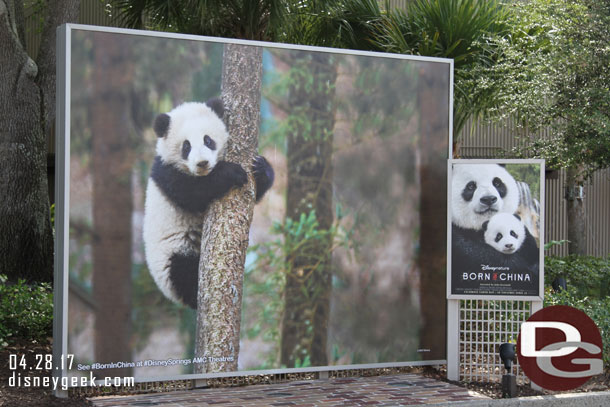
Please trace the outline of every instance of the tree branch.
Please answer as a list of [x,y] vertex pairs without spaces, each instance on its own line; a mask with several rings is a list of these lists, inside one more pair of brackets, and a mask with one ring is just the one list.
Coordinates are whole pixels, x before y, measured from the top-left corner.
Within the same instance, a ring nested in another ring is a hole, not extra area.
[[47,16],[42,34],[42,40],[40,46],[37,60],[38,70],[38,74],[36,81],[41,91],[42,99],[42,111],[45,134],[48,134],[55,116],[55,97],[56,91],[55,87],[56,73],[56,31],[57,27],[65,23],[76,22],[78,18],[80,9],[80,0],[63,0],[61,1],[52,1],[48,2]]
[[2,39],[3,47],[7,48],[8,52],[14,51],[17,47],[21,52],[25,53],[25,45],[23,29],[20,25],[23,21],[23,11],[21,2],[10,0],[0,1],[0,23],[6,28],[6,32],[4,34],[10,37],[11,47],[6,47],[7,45],[8,38]]
[[19,40],[25,50],[26,47],[25,24],[23,5],[23,1],[18,1],[16,2],[12,1],[14,9],[14,22],[16,26],[16,30]]

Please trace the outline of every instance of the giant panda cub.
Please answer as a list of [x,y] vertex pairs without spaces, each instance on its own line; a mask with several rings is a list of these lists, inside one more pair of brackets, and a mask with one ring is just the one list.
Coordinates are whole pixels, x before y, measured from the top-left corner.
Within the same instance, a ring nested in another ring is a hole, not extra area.
[[520,249],[525,240],[526,234],[525,225],[521,222],[521,218],[517,215],[503,214],[497,214],[488,221],[485,221],[482,226],[484,233],[484,242],[502,254],[512,254]]
[[538,261],[539,251],[535,239],[529,232],[527,228],[518,215],[513,215],[506,213],[501,213],[494,216],[488,221],[482,224],[485,243],[494,249],[498,252],[496,256],[490,259],[496,266],[508,267],[510,271],[523,273],[526,272],[536,275],[538,271]]
[[[247,172],[238,164],[222,160],[229,135],[222,119],[224,108],[221,100],[215,98],[203,103],[192,102],[181,104],[169,112],[160,114],[156,117],[153,127],[157,136],[156,153],[146,191],[143,235],[144,239],[146,259],[150,272],[159,288],[167,298],[193,308],[197,308],[198,272],[203,214],[212,202],[224,196],[233,188],[239,188],[247,183]],[[263,156],[256,156],[252,168],[256,186],[257,203],[274,182],[274,170]]]

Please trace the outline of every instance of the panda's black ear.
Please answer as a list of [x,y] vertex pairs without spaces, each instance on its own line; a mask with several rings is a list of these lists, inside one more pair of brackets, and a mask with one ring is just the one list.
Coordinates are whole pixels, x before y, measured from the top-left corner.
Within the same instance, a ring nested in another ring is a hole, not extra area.
[[210,98],[206,103],[206,105],[212,109],[212,111],[218,115],[218,117],[222,119],[224,114],[224,106],[222,100],[219,98]]
[[487,231],[487,229],[489,221],[485,221],[482,225],[482,227],[483,231]]
[[155,119],[153,126],[153,128],[155,132],[159,138],[166,136],[169,128],[170,121],[170,117],[167,113],[163,113],[158,115]]
[[515,217],[520,221],[521,221],[521,217],[517,214],[516,213],[512,215],[514,215],[514,217]]

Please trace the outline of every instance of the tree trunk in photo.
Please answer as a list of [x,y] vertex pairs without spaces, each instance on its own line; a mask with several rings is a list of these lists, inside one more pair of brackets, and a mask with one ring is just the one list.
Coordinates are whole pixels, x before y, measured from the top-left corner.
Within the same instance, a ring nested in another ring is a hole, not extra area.
[[[93,80],[95,96],[89,110],[92,135],[91,169],[93,181],[93,221],[95,233],[93,237],[93,298],[96,304],[94,349],[96,362],[102,363],[130,361],[131,321],[132,217],[133,207],[131,182],[133,150],[129,135],[131,130],[129,89],[133,78],[133,67],[127,62],[131,55],[130,49],[116,37],[109,41],[108,34],[96,33],[94,37],[94,53]],[[131,369],[103,369],[96,373],[100,376],[131,376]]]
[[[301,117],[301,122],[310,125],[293,128],[293,133],[287,135],[287,163],[288,167],[286,217],[298,221],[301,215],[314,210],[320,231],[328,231],[333,223],[332,187],[333,171],[332,163],[333,131],[335,120],[334,96],[337,67],[331,54],[323,53],[312,53],[308,55],[294,51],[293,68],[300,65],[305,75],[311,75],[311,80],[296,80],[289,90],[288,115],[303,111],[307,117]],[[286,259],[286,280],[284,294],[284,310],[281,327],[281,347],[280,362],[283,366],[294,367],[298,360],[302,364],[308,356],[312,366],[323,366],[328,364],[327,351],[327,341],[331,291],[332,285],[331,256],[332,240],[328,239],[304,246],[295,254]]]
[[[55,43],[46,44],[36,64],[27,54],[24,35],[23,1],[0,0],[0,110],[2,114],[0,118],[0,231],[0,274],[6,274],[11,280],[20,279],[51,281],[53,276],[53,234],[50,219],[46,161],[45,121],[54,111],[54,95],[55,73]],[[57,25],[74,20],[78,14],[79,2],[73,0],[62,2],[50,2],[43,37],[54,36]]]
[[195,364],[195,373],[236,371],[238,363],[244,266],[255,200],[255,185],[250,171],[257,150],[260,119],[260,104],[262,77],[262,47],[226,44],[223,55],[222,96],[225,108],[224,119],[230,135],[225,160],[238,163],[250,174],[247,186],[238,190],[234,189],[222,199],[211,204],[205,216],[202,231],[201,254],[199,268],[199,282],[197,327],[195,357],[208,357],[205,363]]
[[420,70],[418,86],[418,100],[420,112],[420,183],[421,187],[420,198],[420,247],[418,261],[421,279],[421,310],[423,322],[420,337],[420,347],[431,350],[423,355],[429,360],[446,358],[446,295],[445,288],[447,237],[447,208],[446,204],[447,184],[448,123],[445,115],[439,113],[439,107],[449,103],[446,83],[441,80],[447,69],[446,64],[436,64]]
[[568,250],[569,254],[587,255],[586,238],[586,222],[585,197],[580,195],[580,191],[584,184],[583,178],[581,175],[583,168],[578,167],[574,168],[568,168],[566,171],[566,188],[568,235]]

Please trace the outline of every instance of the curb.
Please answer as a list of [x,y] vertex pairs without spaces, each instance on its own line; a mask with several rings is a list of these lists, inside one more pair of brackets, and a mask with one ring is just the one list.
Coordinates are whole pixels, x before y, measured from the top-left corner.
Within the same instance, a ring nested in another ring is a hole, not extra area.
[[[610,406],[610,391],[600,391],[598,392],[573,393],[539,396],[535,396],[507,399],[492,399],[450,403],[451,407],[458,407],[462,406],[475,407],[571,407],[575,406],[590,407],[605,407]],[[440,404],[427,404],[426,407],[448,407],[445,402]]]

